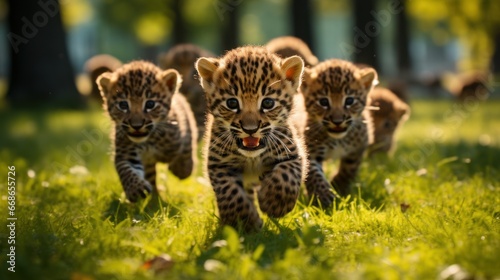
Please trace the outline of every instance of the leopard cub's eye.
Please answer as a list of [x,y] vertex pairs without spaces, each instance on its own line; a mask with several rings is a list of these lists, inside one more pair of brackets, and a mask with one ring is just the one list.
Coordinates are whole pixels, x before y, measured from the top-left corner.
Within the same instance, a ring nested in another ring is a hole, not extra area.
[[263,98],[261,105],[262,109],[266,110],[270,110],[274,108],[275,104],[275,101],[273,99],[269,98],[265,98],[264,100]]
[[352,97],[347,97],[344,102],[345,106],[349,106],[353,104],[354,102],[354,98]]
[[320,98],[318,102],[320,106],[325,107],[325,108],[329,107],[329,102],[328,98]]
[[235,98],[231,98],[226,101],[226,106],[230,109],[234,111],[234,110],[238,110],[239,108],[239,103],[237,99]]
[[145,104],[145,106],[144,104],[146,110],[150,110],[154,108],[156,104],[156,102],[152,100],[147,100]]
[[129,109],[129,106],[127,101],[119,101],[117,105],[119,109],[125,111]]

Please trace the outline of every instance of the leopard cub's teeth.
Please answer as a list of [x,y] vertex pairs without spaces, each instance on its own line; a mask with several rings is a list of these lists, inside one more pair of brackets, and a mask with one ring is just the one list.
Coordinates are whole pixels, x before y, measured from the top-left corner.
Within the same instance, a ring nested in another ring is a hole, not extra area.
[[247,138],[243,138],[242,141],[243,146],[253,148],[251,147],[255,147],[259,146],[259,144],[260,138],[250,137],[245,137]]

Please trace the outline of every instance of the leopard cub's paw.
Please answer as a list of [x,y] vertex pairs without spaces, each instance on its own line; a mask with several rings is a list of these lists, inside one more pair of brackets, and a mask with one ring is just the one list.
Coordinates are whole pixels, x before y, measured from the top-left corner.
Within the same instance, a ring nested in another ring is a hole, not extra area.
[[314,199],[313,204],[317,206],[320,206],[324,208],[327,208],[331,206],[335,198],[335,194],[333,192],[330,188],[317,188],[313,194],[314,195]]
[[276,218],[282,217],[293,210],[294,207],[298,198],[299,193],[298,188],[294,188],[290,186],[280,188],[271,184],[266,184],[266,179],[262,183],[263,187],[258,193],[258,198],[260,209],[269,216]]
[[147,195],[151,193],[153,189],[150,183],[144,180],[144,181],[138,183],[126,189],[125,192],[128,200],[133,203],[137,202],[138,200],[142,198],[142,199],[146,198]]
[[331,206],[335,198],[335,197],[334,193],[330,190],[324,192],[320,195],[319,196],[319,201],[320,201],[323,208],[327,208]]
[[351,190],[350,183],[351,185],[351,180],[339,176],[335,176],[331,182],[331,184],[335,190],[341,197],[345,197],[350,194]]

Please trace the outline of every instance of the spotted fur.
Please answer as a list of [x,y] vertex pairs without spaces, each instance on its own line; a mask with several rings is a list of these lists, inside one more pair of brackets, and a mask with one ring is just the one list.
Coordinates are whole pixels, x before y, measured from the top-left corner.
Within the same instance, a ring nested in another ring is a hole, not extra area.
[[205,153],[207,173],[215,193],[221,222],[233,226],[242,226],[246,231],[258,230],[263,225],[254,203],[254,186],[260,185],[255,189],[261,211],[272,217],[282,217],[293,209],[297,199],[306,164],[306,158],[303,144],[288,119],[294,112],[293,99],[300,85],[303,68],[303,60],[296,56],[282,60],[262,47],[248,46],[231,50],[221,58],[200,58],[196,65],[207,99],[209,118],[205,140],[208,145]]
[[319,63],[318,59],[312,52],[307,44],[299,38],[291,36],[283,36],[272,39],[266,45],[269,51],[278,55],[283,58],[290,57],[294,55],[300,56],[305,62],[305,66],[310,67]]
[[203,135],[205,125],[206,113],[206,105],[203,90],[198,79],[196,70],[194,65],[197,59],[201,57],[215,57],[212,53],[197,46],[192,44],[179,44],[174,46],[167,52],[159,56],[159,66],[163,69],[168,69],[172,68],[177,70],[181,74],[183,81],[180,91],[187,99],[191,106],[198,126],[199,136]]
[[177,71],[172,69],[163,71],[149,62],[141,61],[134,61],[123,66],[112,73],[103,73],[97,80],[104,102],[104,106],[115,125],[114,138],[114,159],[116,168],[126,195],[129,201],[136,202],[139,197],[145,198],[148,192],[156,191],[156,162],[162,162],[167,163],[170,171],[176,176],[181,179],[187,178],[192,173],[195,162],[197,131],[195,121],[189,105],[183,96],[177,93],[182,81]]
[[368,149],[370,157],[378,152],[388,154],[393,150],[395,141],[394,139],[397,128],[401,126],[408,118],[410,113],[410,107],[390,90],[382,87],[376,87],[369,93],[370,106],[375,107],[370,113],[373,124],[373,132],[374,138]]
[[92,57],[87,60],[84,67],[86,73],[90,79],[92,84],[91,89],[89,93],[89,97],[97,101],[102,101],[98,86],[96,82],[97,78],[103,73],[108,72],[112,72],[119,68],[123,64],[118,59],[110,55],[106,54],[100,54]]
[[[332,59],[321,63],[310,69],[306,69],[301,89],[304,96],[307,115],[307,122],[304,133],[309,154],[309,169],[305,183],[309,195],[315,197],[315,203],[321,203],[325,208],[333,202],[334,196],[331,186],[341,195],[347,195],[350,191],[350,184],[355,178],[362,160],[364,152],[368,145],[370,136],[369,128],[365,122],[365,118],[370,116],[364,113],[368,93],[371,89],[373,81],[376,80],[376,71],[370,68],[359,69],[351,63],[343,60]],[[337,173],[329,183],[322,169],[323,162],[329,159],[340,159],[340,166]]]

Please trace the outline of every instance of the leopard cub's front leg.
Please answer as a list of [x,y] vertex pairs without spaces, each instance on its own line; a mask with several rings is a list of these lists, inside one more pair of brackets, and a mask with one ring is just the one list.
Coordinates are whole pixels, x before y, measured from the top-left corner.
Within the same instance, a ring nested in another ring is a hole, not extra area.
[[132,153],[137,156],[126,156],[130,154],[124,152],[117,149],[115,157],[115,166],[127,198],[131,202],[136,202],[140,197],[144,198],[153,191],[154,186],[149,182],[145,178],[145,173],[144,166],[141,160],[137,155],[137,153]]
[[256,209],[252,198],[248,195],[243,186],[242,176],[241,171],[232,169],[227,166],[219,166],[209,164],[209,177],[215,193],[220,217],[222,223],[236,228],[241,225],[246,231],[258,231],[262,226],[262,221]]
[[330,206],[333,202],[335,196],[332,191],[330,184],[326,178],[321,165],[323,163],[313,160],[309,164],[309,170],[305,184],[308,192],[309,196],[314,196],[313,204],[321,204],[321,206],[326,208]]
[[258,193],[258,197],[260,209],[268,215],[275,218],[282,217],[293,209],[296,203],[299,193],[302,175],[302,165],[301,161],[298,157],[297,159],[279,163],[273,167],[270,171],[266,172],[260,176],[261,187]]
[[341,159],[339,169],[337,173],[333,178],[331,182],[332,185],[338,194],[342,196],[346,196],[350,193],[352,181],[354,181],[357,175],[360,166],[362,162],[364,149],[359,150],[354,152],[347,155]]

